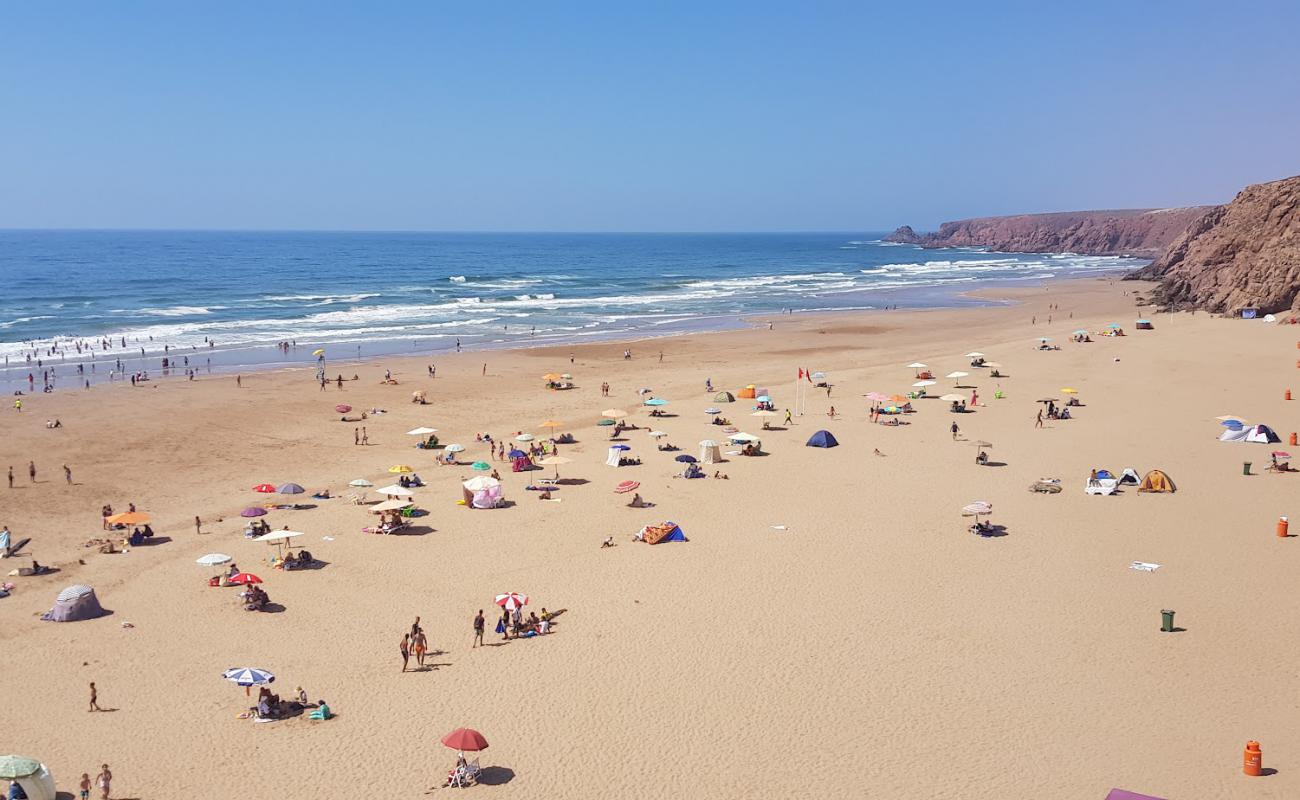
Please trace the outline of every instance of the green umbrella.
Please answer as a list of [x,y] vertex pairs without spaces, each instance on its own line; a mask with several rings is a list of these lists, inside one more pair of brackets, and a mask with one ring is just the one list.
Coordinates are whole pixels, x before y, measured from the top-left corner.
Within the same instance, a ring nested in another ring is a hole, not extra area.
[[597,422],[597,426],[611,426],[615,424],[615,421],[612,419],[603,419]]
[[472,464],[472,469],[479,471],[487,471],[491,470],[491,466],[486,462],[481,461],[477,461]]
[[0,779],[6,779],[11,780],[28,777],[38,772],[41,766],[40,761],[16,755],[5,755],[0,757]]

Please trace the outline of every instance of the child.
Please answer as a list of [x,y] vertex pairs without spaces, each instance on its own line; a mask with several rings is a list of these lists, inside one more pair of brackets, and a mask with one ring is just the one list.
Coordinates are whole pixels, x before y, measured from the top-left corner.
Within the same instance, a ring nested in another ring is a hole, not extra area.
[[91,782],[90,776],[86,773],[83,773],[79,785],[79,794],[80,800],[88,800],[90,796]]

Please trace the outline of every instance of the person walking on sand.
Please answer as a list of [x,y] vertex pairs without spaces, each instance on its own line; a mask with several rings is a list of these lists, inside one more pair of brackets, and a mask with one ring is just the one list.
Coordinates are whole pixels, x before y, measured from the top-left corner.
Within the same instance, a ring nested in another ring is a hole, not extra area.
[[832,404],[828,412],[828,416],[832,418],[836,417],[836,411],[834,406]]
[[242,388],[242,376],[238,375],[236,376],[237,388]]
[[486,367],[487,367],[486,363],[483,363],[482,368],[481,375],[485,377],[486,375]]
[[29,478],[32,483],[36,482],[37,471],[33,461],[29,461]]
[[97,702],[97,698],[98,698],[96,685],[93,681],[89,683],[90,698],[88,712],[94,712],[101,711],[101,709]]
[[1043,422],[1043,412],[1041,408],[1040,408],[1037,413],[1035,428],[1042,428],[1044,423]]
[[359,445],[360,443],[360,427],[354,427],[354,446]]
[[89,800],[92,783],[91,779],[87,772],[82,774],[79,786],[79,796],[80,800]]
[[65,464],[62,468],[65,474],[65,480],[68,485],[72,485],[72,472],[69,466]]
[[474,618],[473,623],[474,636],[473,640],[472,649],[476,647],[483,646],[483,640],[485,624],[485,617],[482,609],[480,609]]
[[367,428],[363,426],[361,430],[361,445],[365,446],[369,446],[368,433]]
[[792,424],[792,416],[791,412],[789,408],[785,409],[785,417],[784,423],[787,427]]
[[951,424],[950,429],[953,441],[956,441],[958,437],[959,429],[958,425],[955,421]]
[[96,785],[101,789],[101,800],[109,800],[111,788],[112,774],[107,764],[102,764],[101,771],[96,778]]
[[404,633],[401,641],[399,647],[403,663],[401,672],[406,673],[408,665],[410,653],[410,633]]
[[417,661],[417,665],[422,669],[424,666],[425,655],[427,651],[427,639],[422,629],[412,637],[412,649]]

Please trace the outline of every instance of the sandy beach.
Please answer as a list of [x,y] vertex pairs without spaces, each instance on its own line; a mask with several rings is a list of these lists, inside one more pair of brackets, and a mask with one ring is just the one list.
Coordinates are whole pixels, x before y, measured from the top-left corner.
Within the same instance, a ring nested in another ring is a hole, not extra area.
[[[440,356],[432,379],[425,358],[385,359],[328,368],[360,380],[320,391],[307,352],[301,369],[147,383],[39,394],[0,414],[0,467],[13,465],[15,488],[0,490],[0,523],[31,543],[2,572],[40,560],[58,573],[21,578],[0,605],[2,747],[46,762],[63,792],[107,761],[115,772],[114,798],[436,796],[455,757],[438,739],[461,725],[486,735],[480,796],[520,798],[1103,798],[1112,786],[1174,799],[1300,797],[1299,725],[1290,656],[1300,644],[1300,621],[1289,612],[1300,543],[1274,535],[1277,517],[1294,512],[1298,476],[1263,473],[1273,446],[1217,442],[1219,414],[1239,414],[1287,436],[1300,425],[1283,391],[1300,388],[1295,328],[1182,314],[1153,316],[1134,307],[1135,283],[1086,279],[1000,293],[1013,302],[994,308],[773,317],[745,330],[637,342]],[[353,478],[388,484],[393,464],[411,464],[424,479],[413,535],[368,535],[369,509],[336,498],[264,517],[273,528],[292,527],[324,567],[290,573],[270,568],[274,548],[245,539],[239,510],[268,500],[250,487],[291,481],[344,496]],[[440,466],[404,432],[425,424],[482,459],[476,432],[507,440],[551,417],[576,436],[554,503],[523,487],[551,470],[515,474],[498,462],[509,508],[473,511],[456,504],[470,467]],[[762,432],[749,400],[721,407],[739,429],[761,435],[765,456],[712,465],[729,479],[681,480],[675,454],[656,451],[649,426],[689,453],[722,434],[705,412],[716,390],[769,387],[782,424],[802,367],[827,373],[831,395],[803,384],[807,408],[788,428]],[[338,714],[329,722],[240,720],[250,701],[220,673],[238,665],[271,669],[281,694],[300,686]],[[952,390],[951,370],[970,371],[980,404],[961,416],[937,399],[918,400],[900,427],[871,424],[865,392],[906,392],[919,359],[941,377],[931,394]],[[491,633],[498,592],[527,592],[531,610],[566,609],[549,635],[503,643]],[[101,532],[100,507],[150,511],[160,542],[109,555],[82,546]],[[250,613],[194,559],[218,551],[261,577],[278,613]],[[1090,468],[1164,470],[1178,486],[1175,494],[1085,495]],[[67,625],[39,621],[62,587],[91,584],[110,615]],[[626,441],[641,466],[607,467],[608,430],[595,424],[610,405],[631,410]],[[418,614],[434,651],[428,670],[402,673],[397,642]],[[1074,419],[1034,426],[1040,398],[1065,399],[1061,387],[1079,389]],[[971,536],[961,507],[988,500],[1004,536]],[[690,541],[650,546],[630,540],[643,524],[676,521]],[[1241,747],[1250,738],[1264,743],[1265,780],[1241,775]],[[653,508],[633,510],[613,486],[634,479]],[[1117,321],[1129,335],[1074,344],[1071,330],[1099,331]],[[387,410],[360,423],[340,423],[337,403]],[[967,366],[972,349],[1003,365],[1004,379]],[[640,405],[642,387],[671,401],[662,420]],[[471,619],[485,609],[489,647],[472,648]],[[578,388],[550,392],[540,377],[571,371]],[[1041,476],[1062,479],[1061,494],[1032,494],[1026,487]],[[990,440],[993,466],[976,466],[973,439]],[[804,446],[819,428],[839,438],[833,450]],[[1176,609],[1179,633],[1161,633],[1161,609]],[[110,714],[86,712],[90,681]],[[365,424],[370,445],[353,445],[353,428]],[[1152,316],[1155,331],[1132,330],[1137,316]],[[1154,573],[1129,569],[1131,561],[1161,564]],[[1061,349],[1037,350],[1040,335]]]

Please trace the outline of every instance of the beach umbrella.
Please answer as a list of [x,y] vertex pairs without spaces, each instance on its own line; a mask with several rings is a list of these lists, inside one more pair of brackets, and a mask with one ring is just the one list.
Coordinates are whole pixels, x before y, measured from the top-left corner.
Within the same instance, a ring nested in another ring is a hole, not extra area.
[[560,421],[552,419],[549,419],[539,423],[538,427],[545,428],[558,428],[564,424]]
[[906,403],[911,399],[906,396],[899,394],[889,396],[888,400],[889,402],[898,403]]
[[675,457],[675,461],[682,463],[696,463],[697,459],[689,454],[682,454]]
[[267,670],[256,668],[244,667],[229,669],[222,673],[222,678],[241,686],[265,685],[275,681],[275,675]]
[[710,439],[700,440],[699,445],[702,447],[715,447],[719,446],[717,442]]
[[597,422],[597,426],[611,426],[615,425],[615,421],[612,419],[602,419]]
[[962,511],[963,515],[980,517],[978,516],[991,514],[992,510],[991,504],[985,501],[977,501],[963,507]]
[[482,461],[477,461],[472,464],[472,469],[478,471],[489,471],[493,468],[486,462]]
[[732,435],[728,438],[732,441],[747,442],[752,442],[759,441],[759,438],[753,435],[744,432],[740,432]]
[[562,373],[561,378],[565,380],[571,380],[573,376],[569,373]]
[[325,351],[323,348],[319,348],[313,351],[311,355],[319,357],[324,355]]
[[1244,427],[1244,422],[1236,419],[1228,419],[1221,422],[1221,426],[1233,429],[1235,430]]
[[346,414],[352,410],[352,406],[347,404],[339,404],[335,406],[335,410],[339,413]]
[[915,362],[908,365],[907,364],[908,368],[917,369],[922,369],[929,367],[925,363]]
[[270,532],[254,538],[253,541],[263,541],[267,542],[287,540],[301,536],[306,535],[305,532],[284,530]]
[[1037,401],[1037,402],[1046,404],[1047,403],[1053,403],[1057,402],[1057,398],[1044,398]]
[[304,493],[306,491],[302,486],[295,483],[287,483],[277,488],[278,493],[284,495],[291,495]]
[[360,479],[355,479],[349,483],[350,486],[355,487],[362,488],[367,487],[371,487],[375,484],[367,480],[358,478]]
[[610,449],[615,450],[624,451],[628,451],[632,448],[630,446],[623,444],[617,444],[610,447]]
[[778,416],[778,413],[774,411],[764,410],[758,410],[760,411],[753,412],[750,416],[759,417],[773,417]]
[[542,376],[543,380],[548,382],[557,381],[561,379],[561,375],[553,373],[549,373]]
[[116,514],[106,518],[110,524],[121,524],[125,525],[142,524],[151,521],[151,517],[150,513],[137,511],[133,512],[129,511]]
[[241,585],[247,585],[258,584],[264,582],[257,576],[250,573],[241,572],[229,578],[230,583]]
[[966,399],[964,395],[954,394],[951,393],[940,396],[940,400],[944,402],[960,402]]
[[495,603],[509,610],[513,610],[529,603],[529,596],[513,592],[496,595]]
[[640,484],[638,481],[628,480],[619,483],[614,489],[613,492],[621,494],[631,492],[639,488]]
[[602,416],[608,418],[619,418],[628,416],[628,412],[625,410],[614,408],[607,409],[602,412]]
[[482,734],[474,730],[466,728],[458,728],[442,737],[441,741],[446,747],[461,751],[480,751],[485,749],[489,746]]
[[507,454],[509,458],[513,459],[527,456],[526,452],[516,449],[512,448]]
[[965,357],[974,358],[982,357],[986,354],[979,352],[973,351],[966,354],[965,353]]
[[1223,415],[1215,418],[1216,420],[1223,421],[1229,421],[1231,420],[1239,422],[1245,422],[1245,418],[1235,415]]
[[263,516],[267,514],[266,509],[259,507],[248,507],[240,512],[241,517],[251,518]]
[[1070,394],[1077,394],[1078,390],[1074,388],[1066,387],[1058,390],[1063,393]]
[[414,494],[410,489],[397,485],[391,485],[389,486],[380,488],[376,490],[377,493],[391,497],[409,497]]
[[481,475],[471,478],[463,483],[464,488],[474,491],[479,491],[495,487],[500,486],[500,481],[490,476]]
[[515,441],[525,442],[529,442],[534,440],[535,438],[532,434],[524,433],[515,437]]
[[462,445],[457,443],[453,443],[448,445],[444,449],[445,451],[451,453],[456,453],[463,452],[466,448]]
[[196,560],[196,563],[202,566],[216,566],[228,563],[232,561],[232,557],[228,555],[219,553],[211,553],[203,556]]
[[23,779],[37,774],[42,768],[42,764],[37,760],[16,755],[5,755],[0,757],[0,779],[11,780]]
[[648,432],[649,436],[653,438],[660,438],[668,436],[667,432],[656,430],[652,430]]
[[437,432],[437,429],[421,426],[407,432],[407,435],[418,436],[427,436]]
[[392,474],[398,474],[413,473],[414,469],[408,465],[394,465],[388,469],[388,472]]
[[815,380],[825,379],[827,375],[823,372],[818,371],[811,374],[811,378]]
[[370,507],[370,511],[374,513],[381,513],[387,511],[395,511],[410,507],[414,504],[412,500],[405,500],[391,499]]
[[950,373],[945,376],[947,378],[956,380],[961,378],[968,377],[969,373],[962,371],[955,371]]
[[767,395],[763,395],[756,398],[756,402],[772,402],[771,397]]
[[644,405],[649,406],[663,406],[669,403],[669,401],[665,399],[661,398],[652,398],[646,401],[645,401]]
[[557,455],[553,455],[539,460],[537,464],[545,466],[555,466],[556,468],[555,475],[558,480],[558,467],[559,465],[571,463],[572,460],[566,457]]
[[1290,453],[1285,451],[1273,451],[1271,454],[1272,457],[1278,460],[1286,460],[1291,458]]
[[252,491],[260,493],[275,493],[277,488],[273,485],[267,483],[263,483],[252,487]]
[[1072,332],[1072,335],[1086,335],[1090,332],[1085,329],[1079,329]]
[[875,402],[884,402],[888,400],[888,396],[878,392],[873,391],[866,394],[866,398]]
[[979,448],[990,448],[994,445],[990,442],[982,440],[978,440],[969,443],[971,446]]
[[709,407],[704,410],[704,413],[712,415],[718,414],[722,413],[720,409],[715,407]]
[[934,380],[922,380],[914,383],[911,385],[915,388],[923,388],[935,385],[938,383]]
[[1117,323],[1112,322],[1106,326],[1110,329],[1120,329],[1121,325]]

